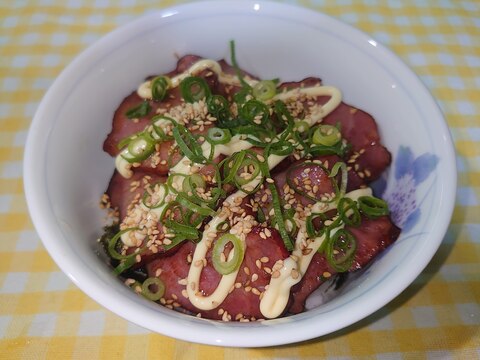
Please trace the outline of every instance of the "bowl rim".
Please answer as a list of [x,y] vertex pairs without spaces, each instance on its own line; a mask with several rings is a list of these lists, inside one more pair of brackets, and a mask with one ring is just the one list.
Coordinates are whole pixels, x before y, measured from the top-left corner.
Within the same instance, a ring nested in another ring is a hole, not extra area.
[[[453,144],[447,125],[437,104],[417,75],[392,52],[377,42],[375,46],[390,62],[403,71],[429,101],[428,105],[439,121],[447,154],[446,161],[451,171],[444,183],[451,183],[451,188],[442,188],[442,198],[438,201],[444,204],[445,209],[442,215],[446,220],[434,229],[437,241],[426,249],[421,258],[395,283],[385,283],[385,296],[366,299],[360,299],[366,310],[351,314],[335,314],[334,321],[319,328],[309,319],[304,319],[308,326],[304,331],[300,332],[292,318],[270,320],[246,327],[241,324],[220,323],[203,319],[183,319],[184,315],[162,310],[148,306],[126,307],[125,304],[139,304],[134,300],[120,296],[116,298],[106,297],[110,291],[100,279],[95,279],[94,273],[83,270],[81,258],[73,262],[65,255],[73,250],[67,244],[57,240],[62,237],[53,220],[45,209],[46,199],[42,191],[47,185],[43,178],[35,175],[42,170],[42,165],[38,158],[38,153],[46,149],[48,136],[43,139],[35,134],[50,134],[52,128],[47,127],[45,132],[46,115],[61,83],[73,75],[86,59],[94,57],[97,49],[112,41],[119,41],[123,35],[135,30],[139,25],[152,19],[161,18],[180,17],[190,14],[205,14],[213,11],[233,13],[239,10],[261,15],[265,13],[278,12],[300,19],[315,19],[330,23],[364,42],[374,41],[371,36],[339,20],[314,10],[294,5],[265,1],[249,1],[235,0],[230,2],[204,1],[172,6],[143,16],[108,33],[84,50],[65,68],[47,91],[37,110],[28,133],[24,156],[24,187],[28,208],[36,230],[50,255],[66,275],[84,292],[104,307],[131,322],[153,331],[183,340],[213,345],[245,347],[270,346],[298,342],[327,334],[353,324],[378,310],[400,294],[424,269],[439,247],[446,232],[454,207],[456,182],[455,155]],[[196,332],[185,332],[185,325],[191,325],[193,320],[199,326]],[[152,316],[157,317],[159,313],[163,313],[163,322],[152,324]]]

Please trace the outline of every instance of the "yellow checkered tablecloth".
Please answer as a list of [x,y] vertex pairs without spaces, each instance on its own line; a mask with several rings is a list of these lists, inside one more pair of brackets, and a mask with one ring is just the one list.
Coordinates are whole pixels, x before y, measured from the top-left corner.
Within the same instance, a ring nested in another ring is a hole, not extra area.
[[304,343],[265,349],[226,349],[187,343],[155,334],[129,323],[101,307],[77,289],[52,261],[40,241],[29,218],[23,193],[22,174],[22,156],[29,125],[42,96],[58,74],[78,53],[107,32],[141,15],[176,3],[176,1],[92,0],[64,0],[13,1],[1,0],[0,5],[0,341],[0,358],[12,359],[127,358],[223,359],[362,358],[387,359],[420,358],[445,359],[480,359],[480,41],[480,2],[453,0],[285,0],[323,12],[358,27],[389,47],[411,66],[435,96],[444,112],[456,144],[459,178],[456,205],[451,225],[440,249],[427,268],[401,295],[385,307],[359,323],[330,335]]

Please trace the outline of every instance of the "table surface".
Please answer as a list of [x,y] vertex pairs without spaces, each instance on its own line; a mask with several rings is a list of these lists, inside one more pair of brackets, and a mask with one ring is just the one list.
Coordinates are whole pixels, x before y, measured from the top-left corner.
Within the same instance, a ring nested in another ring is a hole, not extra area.
[[83,294],[59,269],[47,253],[34,229],[27,210],[22,181],[22,157],[29,125],[42,96],[58,74],[80,51],[111,30],[141,15],[180,2],[156,0],[143,1],[125,0],[14,1],[2,0],[0,4],[0,283],[0,359],[128,358],[228,359],[355,358],[399,359],[404,358],[480,358],[480,38],[480,1],[432,0],[405,1],[397,0],[337,0],[285,1],[323,12],[359,28],[394,51],[412,68],[431,91],[443,110],[456,145],[458,168],[458,189],[453,219],[440,249],[422,274],[398,297],[386,306],[357,324],[327,336],[300,344],[261,349],[218,348],[180,341],[150,332],[126,321],[105,309]]

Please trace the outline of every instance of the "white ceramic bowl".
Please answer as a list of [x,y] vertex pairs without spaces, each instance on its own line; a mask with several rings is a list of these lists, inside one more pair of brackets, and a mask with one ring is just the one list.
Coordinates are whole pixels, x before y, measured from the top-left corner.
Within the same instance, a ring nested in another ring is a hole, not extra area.
[[[60,268],[87,294],[108,309],[132,322],[157,332],[188,341],[227,346],[263,346],[289,343],[321,336],[356,322],[382,307],[406,288],[424,268],[435,253],[445,234],[453,209],[456,180],[454,153],[448,129],[435,102],[417,77],[393,54],[368,36],[330,17],[301,8],[266,2],[236,1],[230,2],[199,2],[167,9],[141,18],[108,34],[77,57],[62,73],[48,91],[38,109],[29,132],[24,162],[25,188],[29,209],[36,228],[47,249]],[[295,316],[258,323],[222,323],[183,315],[147,301],[132,292],[113,276],[98,251],[96,240],[100,234],[104,218],[98,207],[99,196],[103,193],[114,168],[114,160],[102,151],[102,142],[109,131],[113,112],[123,98],[148,75],[170,71],[174,67],[177,55],[195,54],[214,59],[229,58],[228,41],[235,39],[238,61],[242,68],[263,78],[279,77],[283,80],[298,80],[310,75],[320,76],[325,83],[341,88],[345,101],[371,113],[378,122],[383,140],[393,154],[393,165],[387,174],[385,196],[392,207],[395,220],[405,229],[397,242],[360,276],[349,283],[340,294],[327,303]]]

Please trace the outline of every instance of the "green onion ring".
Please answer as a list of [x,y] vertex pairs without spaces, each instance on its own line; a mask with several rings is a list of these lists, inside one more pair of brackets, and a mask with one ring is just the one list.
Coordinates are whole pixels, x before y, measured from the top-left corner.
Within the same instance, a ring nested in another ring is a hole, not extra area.
[[155,142],[149,133],[142,132],[128,143],[127,152],[121,154],[122,158],[123,158],[130,163],[141,162],[145,160],[154,152],[155,148]]
[[277,91],[275,82],[271,80],[262,80],[253,86],[252,92],[253,96],[259,100],[264,101],[268,100],[272,98],[276,95]]
[[[188,175],[179,173],[171,173],[167,179],[166,185],[167,184],[169,188],[172,193],[177,194],[182,191],[183,191],[183,183]],[[178,189],[173,186],[174,181],[175,183],[176,177],[183,178],[181,177],[185,178],[182,180],[182,189]]]
[[208,112],[216,118],[218,122],[222,123],[229,119],[231,115],[230,116],[229,104],[226,98],[221,95],[213,94],[207,100],[207,106]]
[[299,132],[302,133],[307,131],[310,127],[307,121],[301,120],[303,121],[296,121],[294,125],[294,130]]
[[222,129],[217,127],[213,127],[208,130],[207,134],[207,138],[211,143],[215,145],[220,144],[227,144],[231,139],[231,134],[229,130],[227,129]]
[[235,176],[239,168],[245,157],[246,151],[242,150],[233,154],[225,159],[221,163],[221,167],[223,164],[224,179],[224,183],[231,183],[235,178]]
[[173,139],[173,136],[168,136],[160,125],[160,123],[170,122],[172,125],[172,129],[174,125],[175,126],[176,122],[175,120],[169,117],[161,115],[157,115],[153,117],[152,117],[151,121],[152,123],[152,127],[154,131],[151,135],[157,135],[157,136],[160,141],[164,141]]
[[195,192],[195,189],[200,188],[204,188],[206,184],[206,183],[202,175],[198,174],[192,174],[185,177],[182,184],[183,192],[187,193],[187,194],[191,192],[191,193]]
[[388,205],[384,200],[371,196],[362,196],[358,198],[358,204],[361,212],[365,214],[368,218],[375,218],[389,214],[389,210]]
[[152,98],[155,100],[160,101],[164,99],[166,95],[168,90],[171,86],[171,81],[169,77],[165,76],[158,76],[151,80],[151,86]]
[[223,221],[216,226],[216,230],[220,232],[225,232],[229,230],[230,230],[230,223],[227,221]]
[[263,103],[257,100],[252,99],[245,102],[239,110],[239,116],[253,124],[258,125],[265,126],[268,121],[270,117],[270,113],[268,107]]
[[354,226],[359,226],[361,221],[361,217],[358,208],[357,203],[350,198],[344,197],[339,200],[337,207],[338,213],[343,222],[347,225]]
[[[237,270],[241,264],[243,260],[245,251],[244,246],[241,240],[236,236],[232,234],[228,233],[223,235],[215,241],[213,248],[212,256],[212,260],[214,267],[218,273],[223,275],[227,275]],[[232,243],[233,247],[230,252],[234,251],[230,260],[223,261],[221,256],[224,252],[225,247],[228,243]]]
[[[155,209],[160,207],[165,204],[165,200],[169,192],[169,188],[168,184],[164,183],[161,183],[157,182],[157,183],[150,185],[149,188],[151,192],[160,197],[156,204],[148,204],[147,202],[149,198],[149,196],[151,200],[152,196],[149,192],[150,191],[145,190],[142,198],[142,202],[144,206],[150,209]],[[158,185],[159,187],[157,190],[155,189]]]
[[341,134],[339,130],[335,126],[329,125],[319,125],[315,130],[312,136],[312,142],[317,145],[329,146],[333,146],[341,140]]
[[168,203],[167,203],[162,212],[158,220],[162,223],[166,222],[166,221],[170,220],[174,221],[173,219],[178,215],[183,219],[185,216],[185,209],[176,201],[172,201]]
[[[148,277],[143,283],[141,287],[142,291],[142,295],[148,299],[153,301],[157,301],[161,299],[165,293],[165,285],[159,278],[153,277]],[[156,287],[156,291],[151,291],[149,287],[154,286]]]
[[[348,270],[351,266],[353,262],[355,256],[356,248],[356,240],[354,236],[347,230],[342,228],[337,230],[331,237],[327,243],[325,251],[327,260],[334,269],[339,272],[344,272]],[[340,257],[339,254],[343,254]]]
[[306,219],[306,228],[307,234],[310,238],[314,238],[322,235],[325,229],[325,227],[321,227],[323,228],[319,230],[316,230],[314,225],[313,222],[315,219],[320,218],[322,222],[322,226],[323,225],[323,221],[327,219],[323,213],[311,213]]
[[120,231],[108,241],[108,252],[110,257],[117,260],[123,260],[128,259],[133,257],[134,258],[138,253],[139,252],[135,252],[131,254],[127,255],[123,255],[119,253],[116,249],[117,243],[120,239],[122,235],[128,232],[133,231],[139,230],[138,226],[137,227],[129,228]]
[[[239,166],[236,172],[234,177],[236,185],[240,187],[249,183],[257,178],[261,171],[260,169],[259,160],[255,157],[245,157]],[[248,179],[241,177],[246,167],[249,177]],[[251,173],[250,171],[253,166],[253,170]]]
[[197,102],[203,99],[207,99],[211,93],[210,89],[207,83],[204,78],[194,76],[190,76],[180,81],[180,91],[182,96],[186,102],[191,103]]

